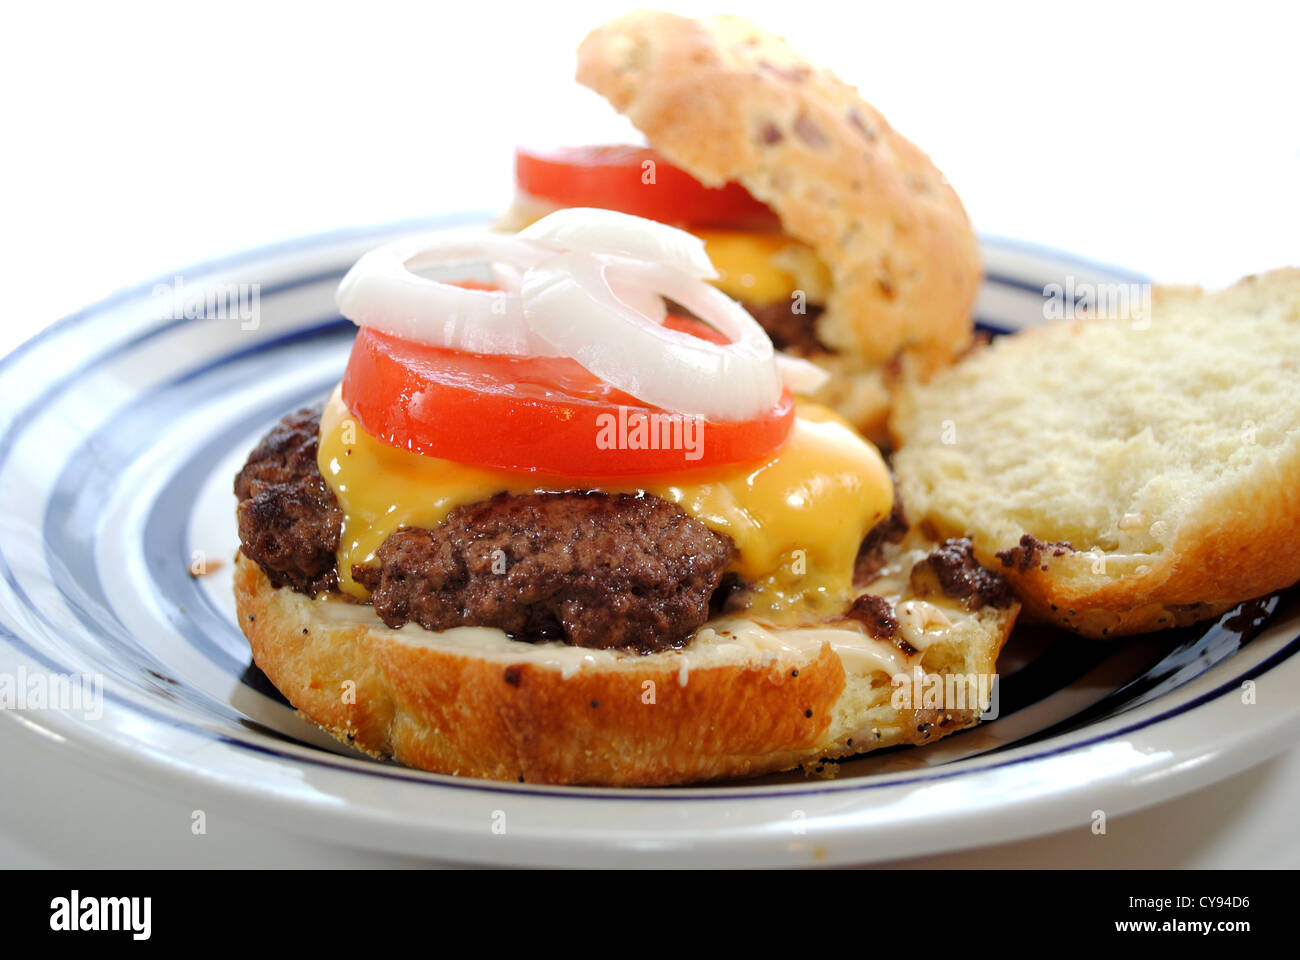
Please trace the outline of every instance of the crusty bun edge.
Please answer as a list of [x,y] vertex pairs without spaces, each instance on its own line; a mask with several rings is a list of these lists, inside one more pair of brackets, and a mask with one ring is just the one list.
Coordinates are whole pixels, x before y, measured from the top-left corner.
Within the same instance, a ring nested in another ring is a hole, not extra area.
[[1057,558],[1045,552],[1042,563],[1025,571],[990,566],[1003,572],[1024,602],[1026,617],[1039,622],[1049,622],[1093,638],[1124,636],[1170,628],[1216,617],[1241,603],[1286,588],[1300,580],[1300,486],[1285,479],[1300,476],[1300,449],[1299,445],[1278,465],[1263,463],[1239,485],[1224,490],[1178,529],[1174,542],[1149,564],[1145,573],[1130,573],[1095,585],[1096,578],[1089,577],[1090,553],[1076,553]]
[[[472,656],[438,646],[435,634],[423,632],[420,642],[380,625],[323,616],[315,601],[288,589],[275,589],[255,563],[240,554],[235,563],[234,589],[240,625],[248,638],[256,664],[301,713],[340,740],[364,752],[426,770],[489,779],[539,783],[651,786],[760,775],[899,743],[925,743],[978,722],[978,710],[892,710],[889,677],[850,677],[829,643],[802,653],[785,652],[757,661],[693,669],[687,676],[661,658],[654,664],[613,670],[582,670],[569,674],[543,665]],[[970,660],[971,667],[990,674],[1018,611],[999,611]],[[869,746],[847,735],[865,724],[873,731]]]

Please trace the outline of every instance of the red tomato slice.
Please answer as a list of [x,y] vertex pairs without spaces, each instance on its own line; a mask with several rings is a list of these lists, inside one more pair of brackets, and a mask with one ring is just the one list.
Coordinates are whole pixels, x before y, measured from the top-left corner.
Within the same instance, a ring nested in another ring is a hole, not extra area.
[[647,405],[605,383],[568,358],[525,358],[466,353],[414,343],[364,328],[357,335],[342,383],[342,399],[366,432],[390,446],[440,458],[486,467],[587,479],[646,476],[704,469],[767,457],[784,443],[793,424],[794,404],[787,390],[768,415],[753,421],[737,422],[684,418]]
[[519,189],[535,197],[566,207],[581,206],[615,210],[675,225],[760,230],[779,230],[779,218],[737,182],[718,188],[708,188],[686,172],[674,166],[649,148],[623,145],[600,145],[539,151],[518,147],[515,156],[516,182]]

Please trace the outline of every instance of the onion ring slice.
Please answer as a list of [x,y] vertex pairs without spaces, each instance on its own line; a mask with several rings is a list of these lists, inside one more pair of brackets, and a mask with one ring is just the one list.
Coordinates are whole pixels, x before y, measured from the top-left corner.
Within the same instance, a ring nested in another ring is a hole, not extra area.
[[[521,356],[552,355],[547,346],[529,334],[517,289],[525,270],[555,255],[552,249],[511,236],[437,233],[407,238],[381,246],[364,254],[345,275],[336,292],[336,303],[342,315],[360,326],[416,342],[470,352]],[[469,289],[417,274],[416,270],[438,268],[454,275],[456,265],[488,264],[499,290]]]
[[[520,289],[526,323],[534,334],[556,352],[573,358],[588,371],[645,403],[669,410],[725,421],[749,420],[769,413],[781,395],[782,384],[771,341],[760,325],[737,303],[710,285],[663,265],[572,251],[556,256],[525,272]],[[732,341],[726,345],[717,344],[663,326],[637,306],[639,296],[629,296],[628,290],[649,290],[678,302]]]
[[708,255],[701,239],[683,230],[640,217],[609,210],[593,208],[564,208],[545,216],[519,232],[517,236],[521,239],[553,247],[558,251],[569,251],[612,256],[661,265],[697,279],[715,279],[719,276]]

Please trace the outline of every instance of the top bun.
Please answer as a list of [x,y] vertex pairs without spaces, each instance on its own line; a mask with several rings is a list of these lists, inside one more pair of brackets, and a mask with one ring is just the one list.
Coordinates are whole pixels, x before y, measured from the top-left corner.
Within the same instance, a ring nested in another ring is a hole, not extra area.
[[890,126],[883,116],[833,73],[797,55],[785,42],[742,18],[727,16],[695,20],[655,11],[633,11],[594,30],[579,47],[577,80],[611,101],[667,159],[711,187],[737,181],[777,213],[786,232],[811,246],[832,272],[833,288],[817,325],[818,338],[850,362],[831,364],[834,372],[864,381],[838,389],[858,393],[829,398],[871,435],[881,435],[892,379],[901,372],[925,378],[962,354],[971,343],[973,303],[982,271],[977,241],[959,197],[927,156]]

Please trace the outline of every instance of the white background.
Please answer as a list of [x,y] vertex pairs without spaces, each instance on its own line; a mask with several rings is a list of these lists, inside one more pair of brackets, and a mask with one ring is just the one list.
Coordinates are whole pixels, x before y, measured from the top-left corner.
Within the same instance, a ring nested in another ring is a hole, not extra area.
[[[47,321],[117,288],[205,258],[310,232],[460,209],[498,207],[509,197],[513,145],[618,140],[632,132],[600,98],[573,83],[573,49],[588,29],[627,8],[618,2],[280,4],[235,2],[204,6],[169,4],[23,4],[7,11],[0,68],[5,293],[2,351]],[[1300,259],[1300,57],[1295,50],[1300,19],[1283,5],[1094,3],[1071,5],[824,3],[785,0],[734,5],[854,82],[897,128],[924,147],[959,190],[979,230],[1045,243],[1148,272],[1158,279],[1214,283]],[[684,12],[712,12],[713,4],[665,3]]]
[[[499,209],[509,198],[513,146],[627,140],[634,132],[597,97],[572,83],[573,49],[587,30],[628,7],[610,2],[276,4],[27,4],[6,11],[0,49],[0,161],[4,309],[0,313],[0,353],[85,303],[200,260],[302,234],[462,209]],[[787,1],[732,4],[856,84],[895,126],[926,149],[957,188],[980,231],[1051,245],[1146,272],[1160,280],[1222,284],[1246,273],[1300,261],[1300,17],[1284,4],[845,4]],[[1293,801],[1300,789],[1300,752],[1135,824],[1143,843],[1039,842],[985,855],[994,863],[1152,863],[1300,865]],[[31,849],[29,841],[63,821],[54,814],[22,828],[28,840],[0,839],[0,863],[78,862],[76,850]],[[717,12],[713,4],[663,3],[683,13]]]

